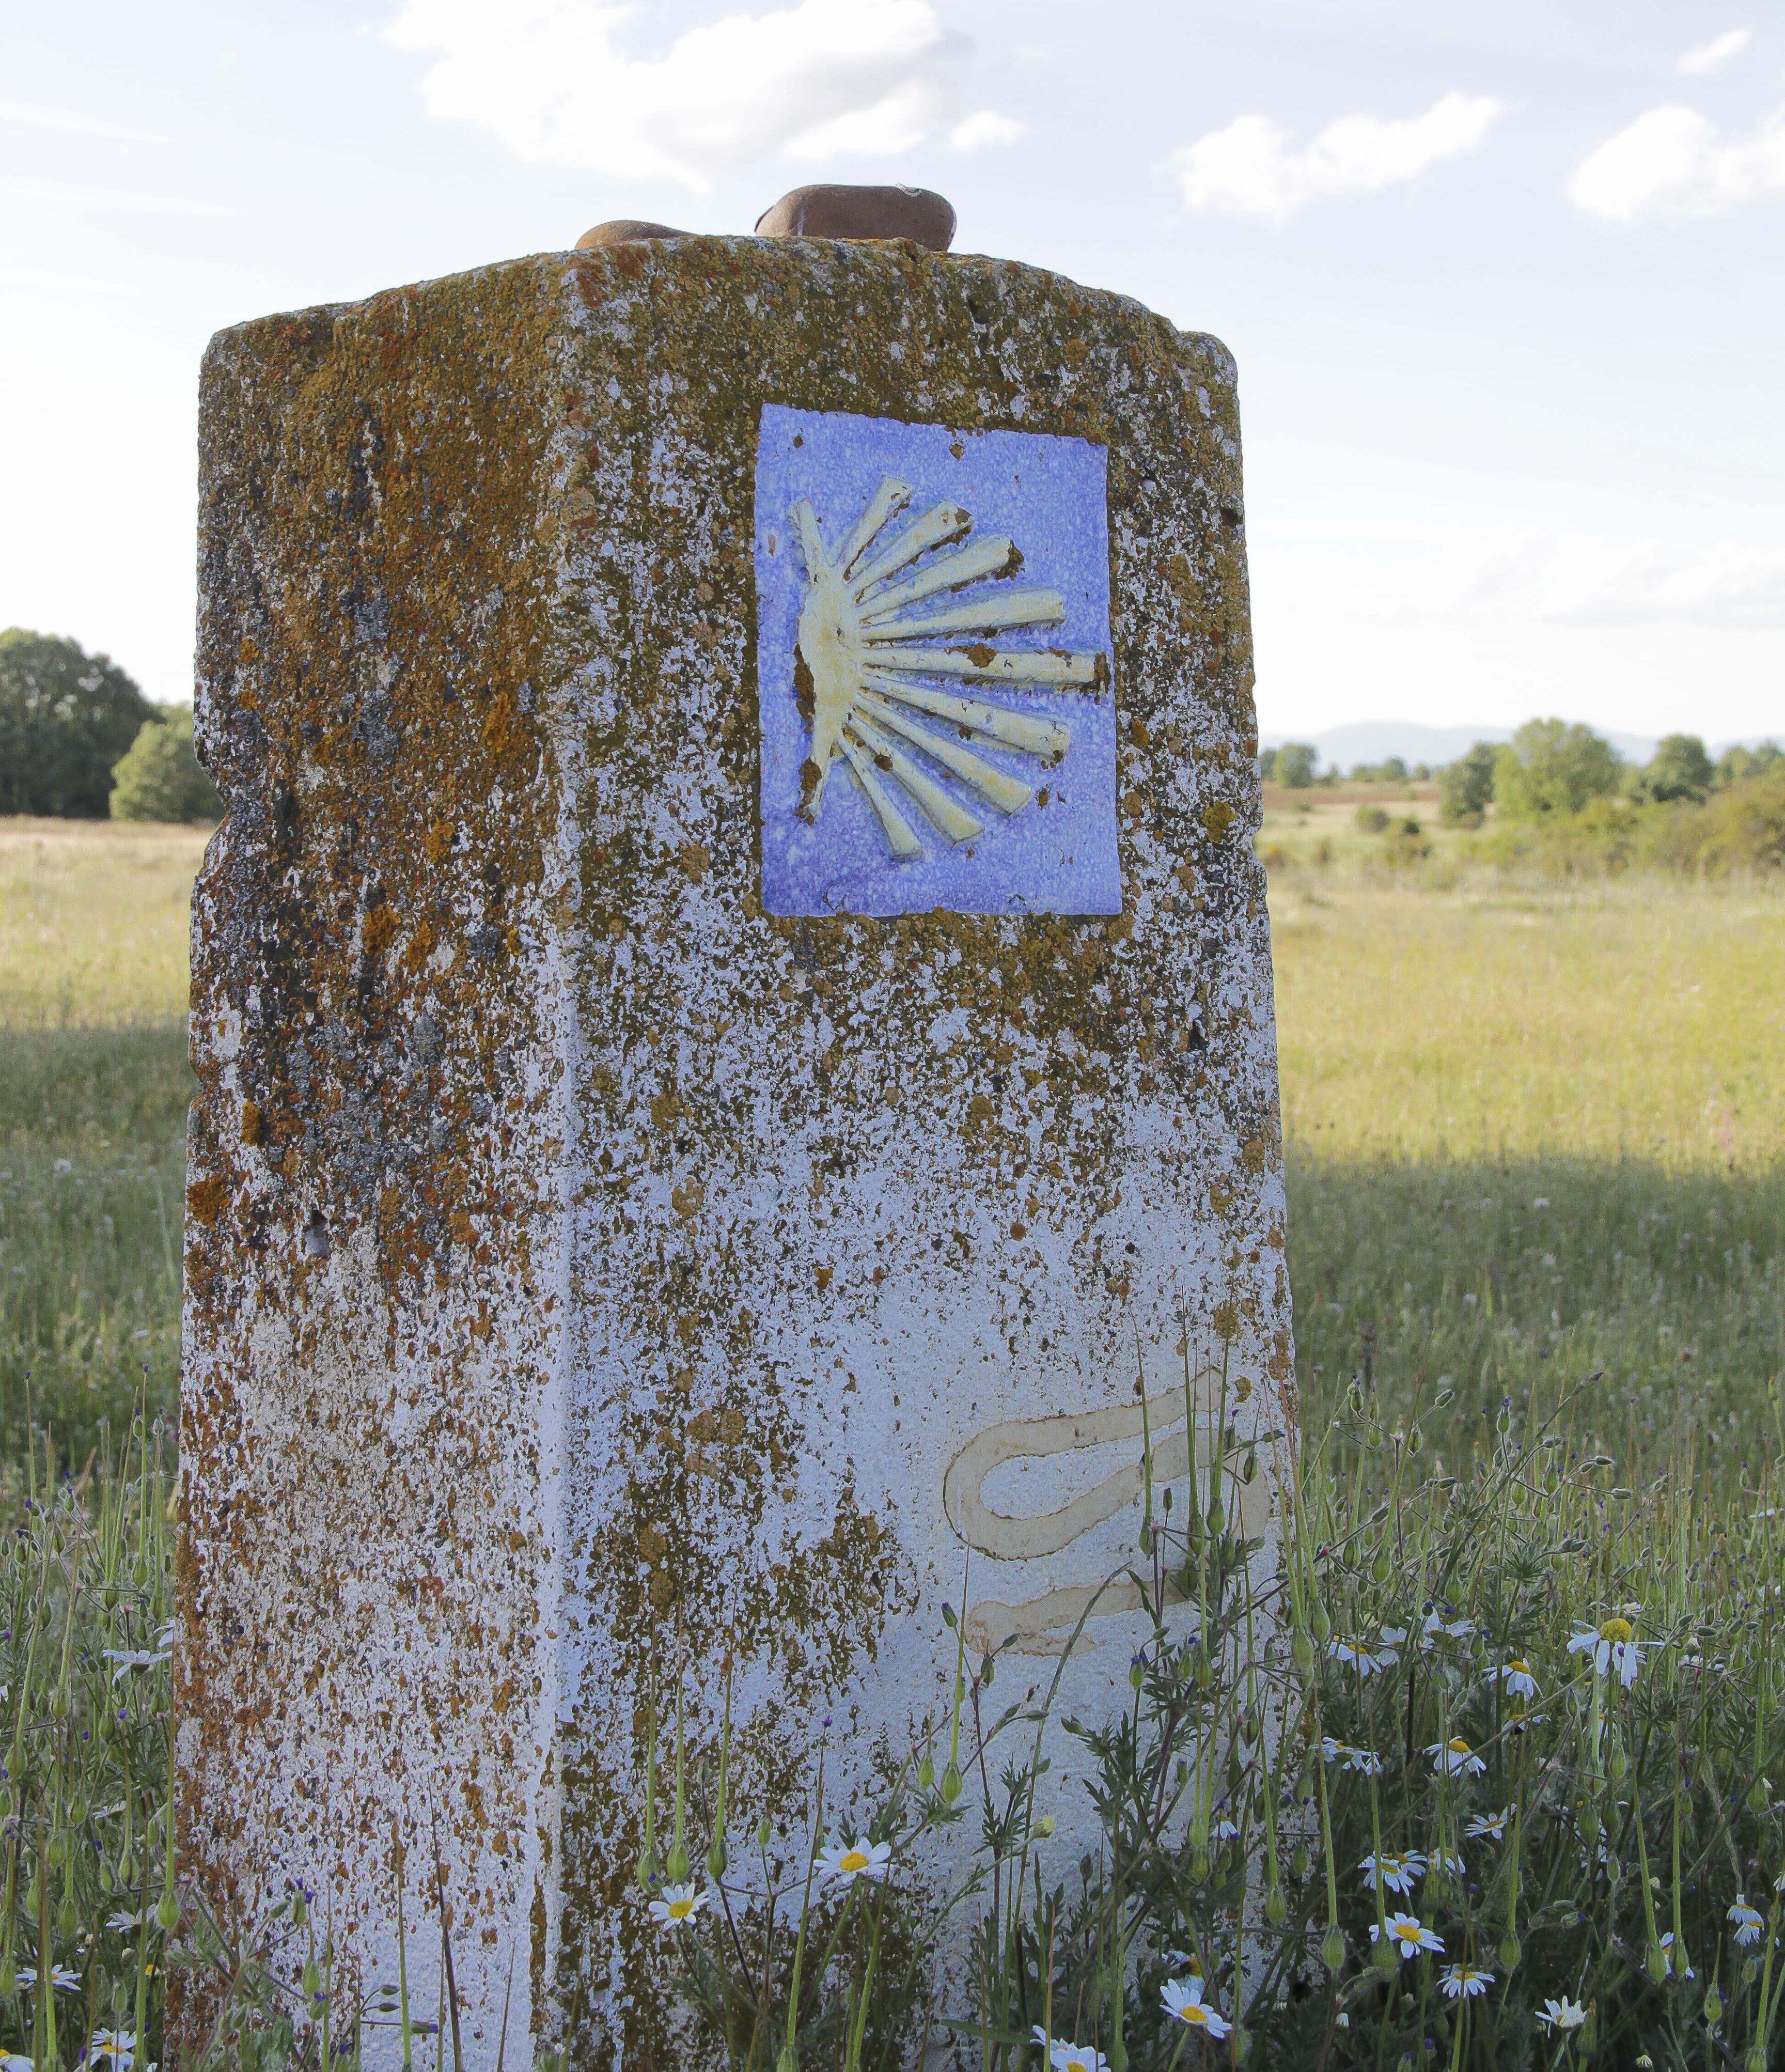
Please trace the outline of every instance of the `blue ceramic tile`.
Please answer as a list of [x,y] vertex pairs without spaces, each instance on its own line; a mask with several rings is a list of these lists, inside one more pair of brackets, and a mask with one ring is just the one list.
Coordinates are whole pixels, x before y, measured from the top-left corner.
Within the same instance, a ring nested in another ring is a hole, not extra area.
[[[778,914],[960,912],[1118,913],[1121,908],[1110,655],[1106,452],[1077,439],[765,406],[761,417],[755,495],[764,905]],[[1022,559],[1016,571],[893,606],[859,652],[885,660],[880,697],[851,722],[852,754],[831,762],[810,822],[800,814],[813,731],[795,683],[798,629],[810,586],[800,528],[791,514],[809,501],[826,558],[834,561],[884,479],[909,488],[900,509],[855,563],[855,578],[835,593],[858,620],[941,557],[1012,539]],[[965,733],[934,706],[937,697],[970,698],[1064,730],[1059,761]],[[900,632],[991,598],[994,612],[1036,590],[1058,594],[1065,615],[1053,623],[1013,623],[991,631]],[[970,515],[970,529],[912,560],[856,602],[853,587],[925,514],[946,504]],[[1005,658],[1047,649],[1081,658],[1056,668],[1095,679],[1065,686],[974,680],[988,648]],[[922,667],[921,657],[946,655],[946,669]]]

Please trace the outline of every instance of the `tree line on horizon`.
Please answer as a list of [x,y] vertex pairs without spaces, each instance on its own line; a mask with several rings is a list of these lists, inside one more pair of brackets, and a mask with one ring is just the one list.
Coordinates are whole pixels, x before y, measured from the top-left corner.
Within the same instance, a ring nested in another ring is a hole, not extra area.
[[1316,774],[1316,751],[1307,743],[1290,743],[1259,756],[1265,779],[1301,791],[1339,783],[1401,783],[1436,777],[1443,822],[1460,829],[1487,829],[1484,851],[1505,863],[1533,861],[1565,874],[1619,870],[1639,864],[1684,872],[1769,871],[1785,867],[1785,748],[1768,739],[1756,747],[1734,745],[1713,761],[1701,737],[1681,732],[1664,736],[1647,763],[1627,762],[1608,740],[1584,725],[1549,718],[1529,720],[1505,743],[1476,742],[1461,757],[1434,770],[1399,759]]
[[1447,824],[1479,828],[1492,807],[1500,818],[1528,823],[1552,815],[1579,813],[1594,799],[1620,797],[1637,804],[1706,801],[1713,791],[1755,778],[1785,772],[1785,748],[1768,739],[1753,749],[1737,743],[1713,761],[1702,738],[1684,732],[1666,735],[1647,764],[1624,759],[1611,742],[1585,725],[1549,718],[1527,721],[1507,743],[1478,742],[1454,762],[1435,767],[1393,756],[1379,763],[1359,763],[1347,771],[1318,770],[1318,751],[1311,743],[1291,742],[1262,750],[1258,759],[1263,779],[1292,790],[1329,787],[1342,783],[1379,784],[1438,779],[1441,816]]
[[0,632],[0,814],[199,823],[222,817],[222,800],[195,754],[191,709],[152,703],[126,672],[103,654],[89,654],[72,639],[14,627]]

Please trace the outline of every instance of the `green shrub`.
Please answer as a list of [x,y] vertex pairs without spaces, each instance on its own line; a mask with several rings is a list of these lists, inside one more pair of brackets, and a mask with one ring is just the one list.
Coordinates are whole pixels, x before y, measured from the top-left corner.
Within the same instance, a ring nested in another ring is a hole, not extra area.
[[1276,782],[1290,789],[1307,789],[1315,784],[1318,752],[1311,745],[1298,742],[1287,742],[1277,750],[1275,765]]
[[13,628],[0,633],[0,813],[95,818],[106,816],[114,768],[146,723],[157,719],[156,710],[127,674],[104,656],[89,656],[72,640]]
[[109,808],[113,819],[166,822],[207,821],[222,817],[222,800],[211,779],[199,763],[193,746],[193,715],[189,709],[175,708],[167,717],[146,722],[113,772],[115,782]]
[[1359,805],[1356,813],[1356,823],[1360,831],[1368,834],[1380,834],[1386,830],[1389,823],[1389,816],[1386,811],[1378,806]]
[[1701,803],[1715,783],[1717,773],[1702,741],[1697,736],[1676,733],[1663,738],[1653,758],[1640,773],[1641,795],[1661,802],[1685,800]]
[[1580,812],[1590,800],[1616,793],[1622,774],[1621,762],[1611,744],[1585,726],[1550,719],[1528,721],[1494,755],[1493,800],[1503,819],[1521,822]]
[[1441,816],[1446,824],[1479,827],[1493,799],[1496,750],[1492,743],[1477,742],[1462,757],[1440,770]]

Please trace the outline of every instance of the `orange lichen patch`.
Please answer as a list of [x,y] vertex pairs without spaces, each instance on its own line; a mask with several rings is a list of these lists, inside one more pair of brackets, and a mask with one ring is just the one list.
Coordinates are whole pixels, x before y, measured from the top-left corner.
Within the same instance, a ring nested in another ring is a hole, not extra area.
[[189,1182],[186,1195],[188,1211],[199,1223],[207,1229],[214,1227],[228,1199],[230,1192],[230,1182],[219,1175]]

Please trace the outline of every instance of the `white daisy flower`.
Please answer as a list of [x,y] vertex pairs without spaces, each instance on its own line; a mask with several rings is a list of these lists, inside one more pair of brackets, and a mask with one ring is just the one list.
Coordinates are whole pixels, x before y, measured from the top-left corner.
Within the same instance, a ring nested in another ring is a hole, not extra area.
[[1546,2028],[1561,2031],[1570,2031],[1582,2026],[1586,2018],[1586,2009],[1582,2004],[1564,1996],[1561,1999],[1547,1998],[1543,2008],[1537,2012],[1537,2020]]
[[1520,1658],[1512,1658],[1493,1672],[1511,1693],[1522,1700],[1533,1699],[1538,1695],[1538,1687],[1527,1662]]
[[1431,1872],[1442,1877],[1445,1873],[1460,1878],[1465,1873],[1465,1866],[1459,1855],[1439,1849],[1433,1856],[1430,1868]]
[[826,1881],[851,1882],[861,1876],[876,1880],[886,1875],[892,1852],[890,1843],[881,1841],[870,1844],[864,1839],[846,1844],[827,1845],[819,1854],[818,1867],[820,1877]]
[[[1397,1948],[1404,1961],[1410,1959],[1423,1951],[1442,1954],[1445,1947],[1441,1938],[1424,1926],[1417,1916],[1398,1912],[1388,1915],[1386,1924],[1386,1939],[1391,1947]],[[1378,1940],[1383,1931],[1374,1923],[1369,1930],[1372,1942]]]
[[665,1885],[660,1897],[651,1899],[648,1909],[650,1918],[665,1930],[679,1927],[706,1905],[708,1894],[691,1884]]
[[1329,1737],[1323,1739],[1323,1754],[1327,1762],[1339,1762],[1344,1769],[1367,1775],[1381,1774],[1382,1768],[1381,1758],[1373,1753],[1333,1739]]
[[1441,1975],[1441,1984],[1444,1994],[1453,2000],[1483,1996],[1494,1980],[1494,1975],[1467,1964],[1454,1963],[1446,1967]]
[[0,2056],[0,2072],[35,2072],[33,2058],[14,2053],[8,2053]]
[[1214,1823],[1210,1831],[1211,1839],[1219,1842],[1230,1841],[1237,1839],[1239,1829],[1231,1819],[1222,1818]]
[[1036,2025],[1032,2033],[1036,2041],[1046,2054],[1050,2072],[1109,2072],[1108,2061],[1095,2048],[1050,2039],[1041,2025]]
[[114,1683],[131,1672],[143,1673],[170,1659],[170,1650],[162,1647],[156,1650],[103,1651],[103,1658],[118,1664],[113,1675]]
[[[78,1974],[66,1966],[52,1966],[50,1976],[52,1988],[64,1991],[78,1991],[80,1983]],[[23,1988],[35,1987],[39,1978],[35,1967],[24,1966],[16,1971],[18,1986]]]
[[1373,1854],[1363,1860],[1360,1866],[1367,1889],[1375,1890],[1378,1876],[1385,1889],[1405,1895],[1411,1893],[1418,1879],[1426,1870],[1426,1858],[1418,1852],[1385,1852],[1379,1856]]
[[[1672,1963],[1671,1952],[1675,1942],[1675,1936],[1671,1930],[1661,1935],[1659,1946],[1665,1952],[1670,1953],[1669,1960]],[[1695,1979],[1696,1971],[1689,1964],[1684,1968],[1684,1975],[1689,1979]]]
[[1598,1675],[1616,1675],[1627,1689],[1637,1680],[1643,1643],[1635,1642],[1631,1624],[1623,1618],[1614,1616],[1596,1628],[1585,1626],[1576,1631],[1568,1642],[1568,1651],[1589,1655]]
[[1472,1749],[1467,1741],[1460,1738],[1454,1738],[1446,1743],[1432,1745],[1424,1751],[1434,1759],[1434,1766],[1441,1774],[1450,1776],[1484,1773],[1486,1764]]
[[1496,1813],[1479,1815],[1470,1819],[1465,1827],[1465,1837],[1473,1840],[1488,1838],[1497,1842],[1504,1840],[1506,1828],[1512,1816],[1513,1808],[1508,1807]]
[[130,2072],[135,2056],[136,2040],[133,2032],[114,2028],[96,2031],[90,2041],[83,2062],[91,2067],[103,2060],[109,2062],[114,2072]]
[[1167,2016],[1187,2026],[1203,2029],[1212,2040],[1219,2041],[1226,2037],[1230,2025],[1204,1999],[1204,1980],[1193,1975],[1184,1979],[1167,1981],[1162,1990],[1162,2007]]
[[1379,1659],[1388,1666],[1392,1666],[1399,1660],[1399,1651],[1404,1647],[1409,1638],[1408,1630],[1397,1629],[1384,1623],[1379,1629],[1380,1642],[1375,1651]]
[[1374,1653],[1363,1644],[1340,1641],[1333,1642],[1332,1651],[1335,1658],[1345,1665],[1356,1667],[1361,1679],[1365,1679],[1393,1666],[1398,1658],[1392,1649]]
[[1727,1918],[1734,1928],[1734,1940],[1742,1947],[1750,1947],[1759,1940],[1764,1931],[1764,1918],[1758,1911],[1746,1902],[1744,1895],[1738,1893],[1735,1901],[1727,1910]]

